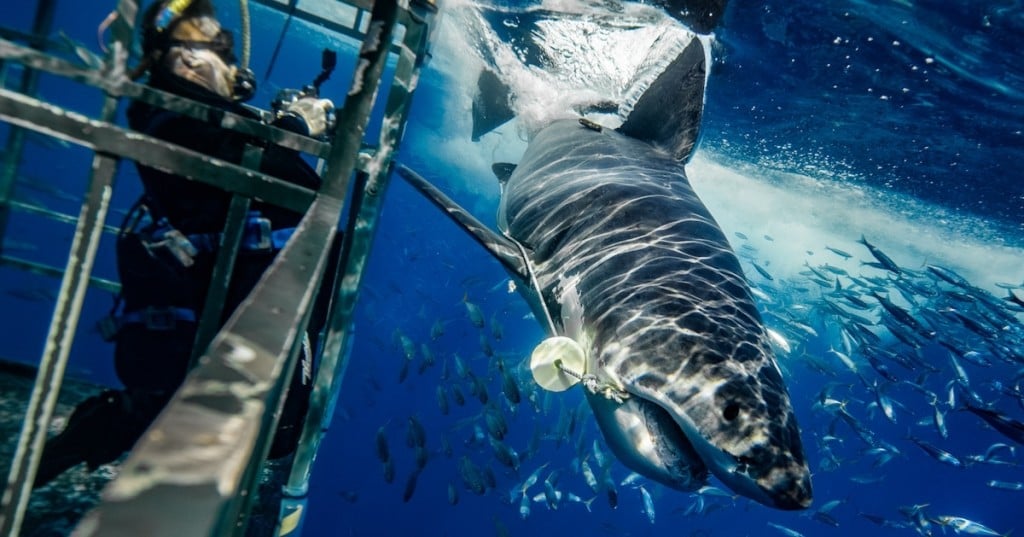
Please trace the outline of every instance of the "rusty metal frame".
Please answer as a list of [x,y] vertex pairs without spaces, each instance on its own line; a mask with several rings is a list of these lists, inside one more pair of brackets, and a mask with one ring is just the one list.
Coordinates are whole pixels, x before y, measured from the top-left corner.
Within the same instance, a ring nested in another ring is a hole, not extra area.
[[[285,497],[299,501],[283,508],[282,517],[303,505],[313,458],[330,418],[348,359],[355,302],[372,243],[397,144],[401,138],[418,73],[428,54],[429,29],[436,7],[432,0],[346,1],[359,9],[372,9],[366,35],[358,34],[362,13],[352,28],[315,21],[330,30],[363,39],[357,79],[340,111],[333,144],[329,145],[132,82],[124,74],[137,11],[136,0],[119,0],[120,19],[112,31],[117,42],[101,70],[83,68],[40,51],[0,39],[0,61],[21,62],[27,69],[49,72],[104,91],[104,109],[98,121],[18,93],[0,89],[0,120],[88,147],[95,152],[93,179],[80,215],[68,267],[63,271],[16,258],[0,257],[0,262],[39,273],[63,273],[64,280],[28,416],[0,512],[0,534],[16,536],[70,347],[86,286],[92,283],[112,290],[117,284],[90,277],[119,157],[232,191],[240,208],[254,196],[305,214],[291,239],[254,289],[212,341],[181,388],[129,456],[119,476],[103,493],[103,503],[79,524],[77,535],[240,535],[275,425],[319,285],[327,268],[328,247],[334,239],[353,177],[357,179],[340,265],[337,270],[322,359],[301,445],[286,492],[300,492]],[[120,97],[143,101],[327,160],[322,189],[316,193],[260,173],[121,128],[110,123]],[[397,52],[398,59],[377,147],[362,150],[364,133],[389,52]],[[392,31],[396,24],[404,26],[403,42],[392,45]],[[33,210],[23,204],[7,207]]]
[[310,408],[288,482],[284,489],[285,499],[282,509],[282,517],[301,512],[305,505],[312,465],[320,443],[329,426],[350,356],[354,311],[364,271],[372,246],[386,190],[389,183],[394,154],[404,130],[411,100],[427,51],[430,28],[430,8],[413,13],[402,22],[407,30],[400,46],[394,84],[387,103],[378,150],[361,166],[356,178],[353,207],[346,230],[346,241],[339,266],[342,270],[335,279],[337,287],[325,334],[323,355],[310,403]]
[[[64,272],[33,389],[2,499],[3,510],[0,514],[0,534],[17,536],[27,507],[33,483],[47,435],[47,427],[53,415],[78,321],[109,206],[118,158],[110,153],[96,151],[93,157],[91,178],[80,212]],[[123,21],[112,28],[114,38],[111,66],[124,68],[127,47],[132,41],[133,28]],[[99,116],[102,121],[113,121],[117,108],[117,98],[106,96]],[[36,128],[21,122],[13,122],[16,126],[12,139],[17,140],[23,131],[17,128]],[[122,0],[119,9],[130,10],[134,21],[134,0]],[[7,208],[4,207],[2,232],[6,227]],[[47,1],[46,6],[52,13],[55,3]],[[25,91],[34,91],[34,87],[22,85]],[[20,158],[21,150],[18,146],[16,156]],[[4,191],[4,202],[10,191]]]

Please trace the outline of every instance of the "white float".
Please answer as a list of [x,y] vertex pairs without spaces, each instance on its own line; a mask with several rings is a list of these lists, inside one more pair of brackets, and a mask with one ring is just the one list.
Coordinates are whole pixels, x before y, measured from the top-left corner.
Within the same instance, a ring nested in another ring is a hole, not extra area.
[[573,372],[581,377],[585,372],[585,353],[582,347],[573,339],[563,336],[556,336],[545,339],[533,350],[530,361],[530,366],[533,377],[537,384],[546,390],[554,392],[564,391],[578,383],[580,379],[576,376],[567,374],[565,370]]

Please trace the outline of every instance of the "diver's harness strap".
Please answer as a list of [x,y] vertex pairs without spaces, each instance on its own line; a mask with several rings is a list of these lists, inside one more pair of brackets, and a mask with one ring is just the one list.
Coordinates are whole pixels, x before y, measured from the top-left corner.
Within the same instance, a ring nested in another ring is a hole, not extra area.
[[[169,257],[183,267],[190,267],[194,262],[194,257],[199,254],[217,252],[224,234],[220,232],[184,234],[170,224],[167,218],[161,217],[154,221],[146,205],[141,205],[139,210],[144,213],[134,221],[132,227],[121,233],[133,233],[137,235],[149,253],[155,257],[164,260]],[[253,252],[275,252],[281,250],[295,231],[295,227],[272,229],[272,223],[258,211],[250,211],[246,220],[240,247],[242,251]]]
[[175,330],[182,323],[197,323],[196,311],[188,308],[168,306],[170,307],[149,307],[139,310],[123,313],[119,315],[114,312],[100,320],[97,325],[101,336],[105,341],[113,341],[123,326],[130,325],[143,325],[146,329],[156,331],[166,331]]
[[[295,232],[295,227],[271,230],[271,222],[260,215],[259,211],[251,211],[248,216],[241,245],[241,249],[245,251],[280,251]],[[187,239],[201,252],[215,252],[219,246],[223,233],[215,233],[193,234],[187,235]]]
[[[162,262],[183,268],[194,265],[194,257],[201,253],[213,253],[219,248],[223,233],[201,233],[185,235],[171,225],[167,219],[162,217],[154,221],[151,212],[141,200],[129,213],[119,233],[120,238],[134,233],[149,254]],[[196,312],[190,308],[174,307],[150,307],[130,312],[116,313],[120,306],[119,295],[109,315],[98,322],[99,332],[105,341],[112,341],[123,326],[133,324],[143,324],[147,329],[161,331],[176,329],[179,323],[196,323],[197,317]],[[273,230],[269,219],[262,217],[260,211],[249,211],[240,250],[251,252],[275,252],[281,250],[295,231],[295,227]]]

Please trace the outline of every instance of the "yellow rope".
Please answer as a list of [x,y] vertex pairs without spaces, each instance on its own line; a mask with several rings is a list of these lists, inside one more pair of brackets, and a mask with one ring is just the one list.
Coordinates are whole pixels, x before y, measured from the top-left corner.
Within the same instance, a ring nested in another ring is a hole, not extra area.
[[240,67],[244,68],[248,68],[249,64],[251,47],[250,24],[250,18],[247,0],[239,0],[240,4],[242,41],[241,63]]

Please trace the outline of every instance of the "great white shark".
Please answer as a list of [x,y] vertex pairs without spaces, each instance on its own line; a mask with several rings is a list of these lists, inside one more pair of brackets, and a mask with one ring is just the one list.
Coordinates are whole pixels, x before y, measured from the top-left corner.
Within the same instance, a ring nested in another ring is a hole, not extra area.
[[812,499],[810,476],[795,415],[767,333],[739,263],[720,227],[691,187],[683,168],[697,141],[705,89],[706,55],[702,42],[695,38],[648,88],[619,129],[608,129],[587,120],[566,119],[552,122],[532,138],[519,164],[494,167],[502,183],[497,235],[411,170],[400,166],[399,173],[457,221],[505,265],[540,319],[550,319],[550,334],[571,337],[585,353],[586,396],[608,445],[621,462],[636,472],[675,489],[691,491],[705,484],[710,473],[736,492],[772,507],[789,510],[808,508]]

